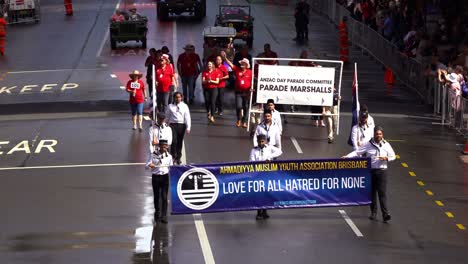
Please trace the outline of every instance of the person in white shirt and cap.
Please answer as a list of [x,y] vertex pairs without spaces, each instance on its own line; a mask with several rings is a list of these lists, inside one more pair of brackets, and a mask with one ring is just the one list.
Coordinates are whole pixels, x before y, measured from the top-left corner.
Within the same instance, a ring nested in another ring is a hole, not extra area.
[[172,136],[171,155],[173,156],[175,164],[180,165],[182,156],[182,149],[185,133],[189,134],[191,129],[191,118],[189,109],[188,105],[183,102],[183,96],[181,92],[174,92],[174,98],[173,103],[169,104],[169,105],[166,111],[166,119],[168,123],[172,130]]
[[373,131],[373,129],[375,126],[375,122],[373,118],[370,114],[368,108],[366,104],[362,104],[361,106],[360,104],[360,113],[368,112],[367,113],[368,117],[367,118],[367,124]]
[[266,109],[270,110],[272,114],[272,119],[275,124],[279,127],[280,133],[281,135],[283,130],[281,116],[279,111],[275,109],[275,104],[273,99],[268,99],[266,105]]
[[371,180],[372,184],[371,191],[371,203],[370,207],[371,211],[370,219],[375,221],[377,214],[377,197],[378,195],[381,210],[384,222],[388,222],[391,218],[387,205],[387,175],[386,171],[388,167],[388,162],[395,160],[396,156],[394,150],[388,142],[384,140],[383,128],[379,126],[374,128],[374,135],[372,139],[357,149],[342,158],[346,158],[359,157],[363,155],[371,159]]
[[[256,136],[257,142],[256,146],[251,150],[250,155],[250,161],[271,161],[277,158],[282,155],[282,150],[274,146],[267,144],[267,136],[264,134],[260,134]],[[258,209],[256,219],[260,220],[269,218],[269,216],[266,209]]]
[[370,140],[373,136],[373,127],[370,127],[367,123],[368,113],[366,112],[361,112],[359,118],[359,123],[353,126],[351,132],[351,140],[353,144],[353,149],[356,150]]
[[266,109],[268,110],[265,110],[263,116],[263,120],[256,128],[253,138],[253,143],[255,147],[257,146],[258,142],[258,135],[265,135],[267,138],[267,142],[270,146],[274,146],[280,149],[281,149],[281,134],[279,126],[273,121],[272,114],[271,110]]
[[159,141],[163,139],[168,141],[169,149],[172,144],[172,131],[171,127],[168,126],[165,121],[165,114],[161,112],[158,112],[156,118],[157,119],[154,123],[152,127],[151,126],[149,131],[150,149],[150,153],[154,152],[155,148],[159,145]]
[[[159,140],[159,145],[150,155],[147,163],[146,164],[146,169],[151,169],[152,177],[152,183],[154,198],[154,204],[155,210],[154,221],[156,222],[160,221],[163,223],[167,223],[167,213],[168,201],[167,197],[169,185],[169,172],[170,168],[173,164],[172,156],[168,152],[168,142],[164,139]],[[158,204],[161,200],[161,206]]]

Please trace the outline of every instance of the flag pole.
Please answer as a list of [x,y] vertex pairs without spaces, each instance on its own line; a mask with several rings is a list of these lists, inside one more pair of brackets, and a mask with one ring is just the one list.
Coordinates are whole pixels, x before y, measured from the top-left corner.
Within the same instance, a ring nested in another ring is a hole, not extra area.
[[[358,115],[359,115],[360,107],[358,91],[359,91],[358,86],[358,80],[357,75],[358,77],[357,70],[357,63],[355,63],[355,68],[354,72],[355,76],[354,75],[355,80],[355,84],[356,90],[355,88],[356,95],[356,99],[357,111]],[[359,119],[359,118],[358,116],[358,121]]]
[[155,66],[153,62],[152,67],[152,94],[153,94],[152,98],[153,108],[152,106],[153,114],[153,122],[156,122],[156,84],[155,77],[156,79],[155,70]]

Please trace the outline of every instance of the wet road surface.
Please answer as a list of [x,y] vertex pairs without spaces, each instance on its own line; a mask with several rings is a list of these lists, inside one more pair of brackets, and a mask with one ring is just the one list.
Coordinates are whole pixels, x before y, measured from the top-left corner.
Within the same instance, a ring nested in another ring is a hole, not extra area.
[[[210,259],[220,263],[466,263],[468,236],[463,228],[468,226],[467,204],[468,180],[466,165],[460,160],[456,145],[461,139],[445,128],[431,125],[430,112],[410,90],[398,85],[390,89],[384,87],[382,67],[352,48],[351,58],[359,64],[360,103],[366,103],[377,124],[383,125],[386,137],[400,157],[390,166],[388,190],[390,210],[393,218],[389,224],[367,219],[369,209],[364,207],[270,210],[270,220],[257,222],[254,211],[207,214],[200,216],[185,215],[171,216],[168,225],[153,226],[152,192],[149,173],[143,168],[148,152],[147,133],[132,132],[129,113],[117,111],[126,109],[126,95],[120,88],[131,69],[143,70],[146,51],[136,48],[123,48],[113,52],[105,35],[108,20],[118,1],[83,1],[75,4],[75,17],[64,18],[62,2],[42,0],[45,13],[40,24],[9,27],[8,57],[1,59],[0,70],[8,73],[0,83],[0,87],[17,87],[0,94],[1,109],[14,109],[13,114],[23,111],[29,114],[0,116],[0,212],[0,263],[152,263],[210,263]],[[283,1],[254,1],[252,8],[255,19],[255,35],[253,55],[259,53],[267,41],[281,57],[295,57],[305,48],[320,59],[338,59],[337,30],[324,19],[313,14],[310,27],[310,42],[305,46],[298,46],[293,40],[293,5]],[[199,107],[202,96],[199,92],[197,106],[193,110],[193,129],[185,144],[187,163],[203,163],[247,160],[252,143],[247,132],[234,126],[235,116],[232,106],[212,125],[207,125],[206,115]],[[343,98],[340,135],[334,144],[327,144],[325,128],[313,127],[309,118],[291,117],[283,130],[283,159],[336,158],[350,151],[346,143],[350,125],[350,109],[352,66],[346,66],[343,77]],[[140,12],[149,17],[148,47],[167,45],[175,58],[187,42],[201,48],[203,27],[213,24],[217,8],[216,2],[209,1],[207,18],[200,23],[183,17],[162,24],[156,20],[152,1],[135,1]],[[343,210],[355,225],[359,233],[348,224],[339,210]],[[36,43],[20,41],[25,35],[34,36]],[[292,137],[297,141],[303,153],[292,144]],[[72,32],[71,37],[59,38],[64,32]],[[55,47],[50,47],[50,39],[54,39]],[[232,93],[225,99],[232,102]],[[103,101],[113,101],[112,107]]]

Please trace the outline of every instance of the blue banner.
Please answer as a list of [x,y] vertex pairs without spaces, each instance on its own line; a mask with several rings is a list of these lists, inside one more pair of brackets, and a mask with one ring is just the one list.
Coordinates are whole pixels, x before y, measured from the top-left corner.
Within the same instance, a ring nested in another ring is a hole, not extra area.
[[172,166],[170,170],[170,183],[172,207],[172,214],[185,214],[232,211],[262,209],[313,207],[365,205],[370,204],[371,192],[370,159],[359,158],[356,159],[289,160],[266,162],[251,162],[198,165]]

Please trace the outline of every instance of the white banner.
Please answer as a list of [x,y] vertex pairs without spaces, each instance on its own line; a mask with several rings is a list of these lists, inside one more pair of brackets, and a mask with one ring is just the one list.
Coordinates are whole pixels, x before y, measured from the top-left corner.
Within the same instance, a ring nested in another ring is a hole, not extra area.
[[265,65],[259,64],[257,87],[257,103],[266,103],[268,99],[273,99],[276,104],[301,105],[328,106],[333,106],[333,91],[335,76],[335,68],[326,67],[285,66],[281,65]]

